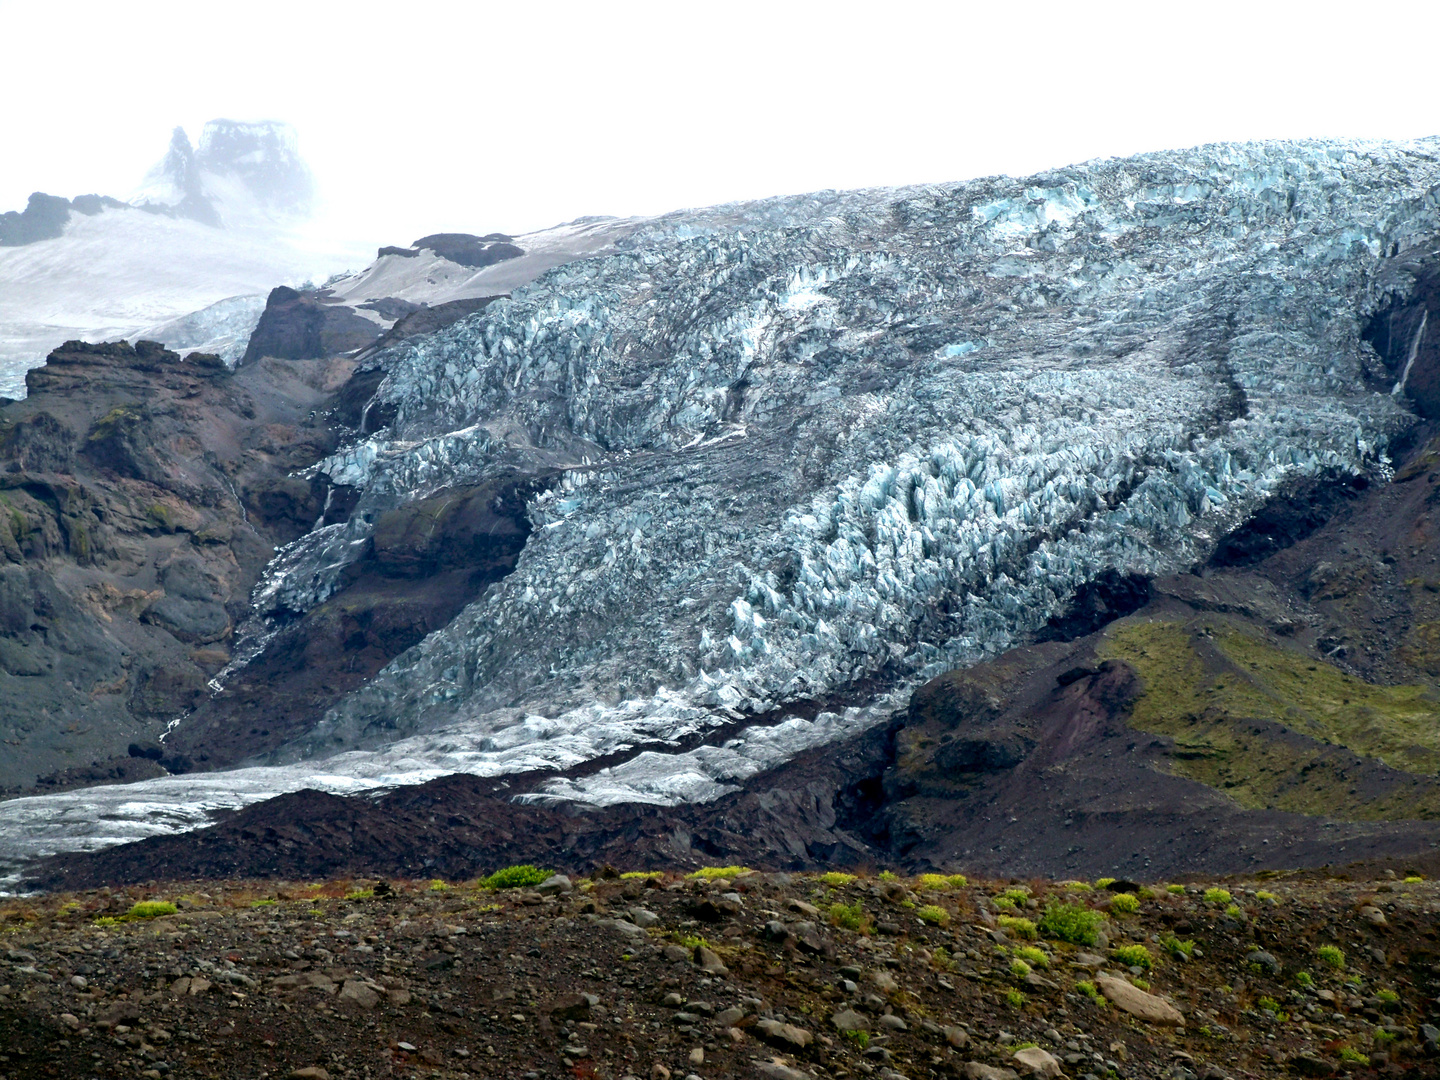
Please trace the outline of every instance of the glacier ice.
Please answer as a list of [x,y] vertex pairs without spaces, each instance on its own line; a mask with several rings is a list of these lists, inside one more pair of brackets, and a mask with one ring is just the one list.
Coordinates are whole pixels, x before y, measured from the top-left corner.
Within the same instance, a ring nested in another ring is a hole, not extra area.
[[[1386,257],[1436,236],[1440,142],[1315,142],[1221,145],[1078,165],[1036,177],[793,197],[689,211],[630,225],[614,247],[557,268],[443,332],[396,346],[378,395],[396,419],[318,468],[362,491],[352,520],[317,531],[280,554],[257,594],[256,635],[274,613],[303,611],[334,592],[381,510],[507,470],[558,476],[530,505],[535,529],[513,573],[331,710],[308,735],[231,778],[234,806],[256,792],[309,784],[388,785],[456,770],[488,774],[571,765],[629,748],[633,758],[580,781],[558,778],[539,798],[672,801],[710,798],[799,749],[861,728],[928,674],[994,654],[1030,636],[1087,581],[1109,568],[1158,574],[1188,567],[1287,478],[1384,470],[1388,443],[1413,420],[1360,334]],[[26,831],[41,806],[104,805],[108,831],[175,826],[178,805],[222,798],[212,779],[181,776],[146,782],[143,810],[120,810],[127,788],[0,804],[0,837],[33,851],[81,841]],[[846,699],[849,707],[741,730],[716,747],[678,744],[801,700]]]

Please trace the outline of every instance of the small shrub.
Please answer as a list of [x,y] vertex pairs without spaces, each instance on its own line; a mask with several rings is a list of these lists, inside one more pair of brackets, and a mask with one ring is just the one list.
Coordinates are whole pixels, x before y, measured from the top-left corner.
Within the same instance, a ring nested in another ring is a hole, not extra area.
[[1012,976],[1022,979],[1032,973],[1032,969],[1030,965],[1022,959],[1016,958],[1011,961],[1009,969]]
[[1112,877],[1103,877],[1095,879],[1095,887],[1103,889],[1114,883],[1116,879]]
[[957,964],[948,950],[943,946],[938,946],[932,955],[932,963],[943,970],[953,971],[957,968]]
[[830,906],[828,913],[829,918],[833,925],[850,931],[859,932],[864,928],[867,922],[866,913],[860,904],[848,905],[836,903]]
[[1194,940],[1183,940],[1173,935],[1168,935],[1162,938],[1161,944],[1171,955],[1182,956],[1186,959],[1192,959],[1195,946]]
[[1317,958],[1327,965],[1336,970],[1344,970],[1346,961],[1344,951],[1333,945],[1322,945],[1316,951]]
[[1149,971],[1153,966],[1153,958],[1147,947],[1141,944],[1131,944],[1118,947],[1112,950],[1111,957],[1118,962],[1127,967],[1140,967]]
[[178,909],[174,903],[163,901],[141,901],[133,905],[127,914],[130,918],[139,919],[150,919],[166,915],[175,914]]
[[1005,897],[1018,904],[1026,902],[1029,898],[1030,894],[1030,890],[1024,886],[1013,886],[1007,889],[1001,894]]
[[1006,991],[1004,995],[1004,1000],[1010,1007],[1018,1009],[1023,1007],[1026,1002],[1026,998],[1024,994],[1017,989],[1011,988]]
[[260,908],[274,906],[279,902],[274,899],[258,899],[251,902],[250,907],[253,908]]
[[1049,956],[1041,949],[1035,946],[1020,946],[1012,949],[1010,954],[1027,962],[1032,966],[1044,969],[1050,966]]
[[1296,983],[1304,988],[1312,988],[1314,985],[1313,977],[1307,972],[1301,971],[1296,974],[1295,979]]
[[1375,1043],[1383,1048],[1397,1039],[1395,1034],[1382,1028],[1377,1028],[1373,1036]]
[[723,867],[705,867],[698,870],[688,876],[693,879],[710,880],[721,878],[732,878],[752,872],[747,868],[740,866],[725,866]]
[[1141,900],[1149,900],[1154,898],[1155,894],[1153,890],[1145,886],[1141,886],[1134,895]]
[[438,892],[451,890],[451,886],[442,879],[432,879],[428,884],[429,891],[434,891]]
[[1148,992],[1151,984],[1145,979],[1135,975],[1131,980],[1132,985],[1136,986],[1137,988]]
[[1124,893],[1118,893],[1111,898],[1109,907],[1111,911],[1120,914],[1134,914],[1140,910],[1140,900],[1132,894]]
[[346,900],[363,900],[373,898],[374,894],[373,889],[355,889],[346,894]]
[[1014,901],[1006,897],[1002,896],[993,899],[992,903],[995,908],[1004,911],[1013,911],[1017,910],[1017,906]]
[[1230,917],[1239,919],[1244,917],[1244,912],[1240,907],[1234,904],[1230,904],[1225,910],[1225,914]]
[[1075,944],[1094,945],[1104,917],[1101,913],[1077,904],[1051,904],[1047,908],[1039,927],[1046,935]]
[[1273,1014],[1280,1012],[1280,1005],[1278,1001],[1268,996],[1261,996],[1257,1003],[1258,1007],[1262,1010]]
[[553,875],[551,871],[541,869],[529,864],[521,864],[498,870],[482,880],[481,885],[485,889],[502,890],[537,886]]
[[1409,884],[1421,883],[1425,880],[1422,876],[1416,875],[1409,875],[1404,878],[1402,882]]
[[1206,903],[1213,904],[1229,904],[1232,899],[1231,892],[1222,888],[1212,887],[1206,889],[1203,894],[1203,898]]
[[119,925],[121,920],[115,917],[107,916],[103,916],[94,920],[94,925],[100,927],[113,927]]
[[1339,1048],[1339,1056],[1341,1061],[1352,1062],[1368,1066],[1370,1061],[1368,1056],[1348,1046]]
[[1177,895],[1183,895],[1185,892],[1185,886],[1178,884],[1171,884],[1166,886],[1167,893]]
[[997,922],[1000,928],[1016,936],[1028,939],[1036,939],[1037,933],[1036,924],[1028,918],[1002,915],[997,918]]
[[1261,890],[1256,893],[1256,898],[1270,905],[1277,905],[1280,899],[1278,895],[1265,890]]
[[898,876],[889,870],[881,872],[878,876],[878,880],[882,882],[893,882],[898,880]]
[[845,1036],[858,1047],[863,1051],[868,1047],[870,1037],[867,1031],[859,1029],[846,1031]]
[[933,905],[926,905],[918,908],[917,915],[924,923],[943,927],[949,924],[950,916],[946,909]]
[[856,876],[852,874],[832,871],[821,875],[818,880],[825,885],[838,888],[848,885],[854,881]]
[[683,935],[676,938],[677,942],[683,947],[692,951],[701,947],[712,948],[711,944],[705,937],[690,935]]
[[1108,1003],[1106,998],[1100,994],[1094,983],[1089,981],[1081,981],[1076,984],[1076,991],[1086,996],[1098,1007],[1105,1007]]
[[1376,992],[1376,997],[1387,1005],[1394,1005],[1399,1003],[1399,996],[1395,991],[1388,989],[1381,989]]
[[652,879],[658,879],[663,878],[664,874],[660,871],[632,871],[620,873],[620,880]]
[[1091,885],[1085,882],[1079,881],[1072,881],[1065,883],[1064,888],[1071,891],[1082,892],[1092,892],[1094,891]]

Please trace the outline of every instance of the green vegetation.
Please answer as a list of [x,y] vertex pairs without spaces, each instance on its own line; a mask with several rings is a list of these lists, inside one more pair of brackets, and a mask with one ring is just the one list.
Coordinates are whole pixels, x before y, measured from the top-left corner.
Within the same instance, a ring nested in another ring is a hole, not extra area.
[[1272,1013],[1276,1013],[1280,1011],[1280,1004],[1274,999],[1268,996],[1261,995],[1257,1003],[1258,1007],[1264,1011]]
[[1153,968],[1153,957],[1147,947],[1141,944],[1131,944],[1117,947],[1111,951],[1111,958],[1127,967],[1139,967],[1147,971]]
[[537,886],[553,875],[551,871],[541,869],[529,864],[522,864],[498,870],[481,881],[481,888],[500,890]]
[[832,924],[838,927],[855,932],[861,932],[866,926],[868,921],[866,913],[861,905],[857,904],[851,905],[837,903],[830,906],[828,913],[829,918]]
[[681,946],[692,951],[700,947],[711,948],[713,947],[709,941],[703,937],[691,935],[678,935],[676,940]]
[[1010,1045],[1008,1049],[1012,1054],[1022,1050],[1036,1048],[1038,1047],[1038,1043],[1031,1041],[1022,1041]]
[[1064,903],[1048,905],[1039,927],[1046,935],[1075,944],[1094,945],[1105,915],[1081,905]]
[[1339,1056],[1342,1061],[1356,1063],[1368,1066],[1370,1061],[1368,1056],[1348,1046],[1340,1047]]
[[1050,958],[1043,950],[1035,946],[1019,946],[1011,949],[1011,955],[1023,960],[1032,966],[1044,969],[1050,967]]
[[134,904],[127,914],[130,919],[150,919],[176,913],[178,909],[174,903],[163,901],[142,901]]
[[1012,886],[1004,891],[1001,895],[1006,898],[1017,904],[1025,903],[1030,898],[1030,891],[1027,887],[1021,886]]
[[887,870],[877,875],[877,879],[882,882],[893,882],[898,880],[898,876],[891,871]]
[[1082,881],[1072,881],[1064,883],[1063,887],[1068,890],[1078,892],[1093,892],[1094,890],[1090,884]]
[[1131,980],[1131,984],[1142,990],[1146,991],[1150,991],[1150,983],[1145,979],[1135,975]]
[[692,879],[711,880],[722,878],[732,878],[754,872],[745,867],[731,865],[722,867],[705,867],[698,870],[689,875]]
[[345,899],[355,901],[364,900],[373,898],[374,894],[373,889],[355,889],[350,891],[346,894]]
[[1182,957],[1188,960],[1193,958],[1195,944],[1193,940],[1183,940],[1171,934],[1162,937],[1161,942],[1162,947],[1173,956]]
[[821,875],[818,880],[823,884],[832,887],[842,887],[850,884],[856,880],[856,875],[845,873],[832,871]]
[[1398,1004],[1399,1000],[1399,996],[1395,991],[1388,989],[1381,989],[1376,992],[1376,997],[1389,1007]]
[[273,906],[277,905],[278,901],[274,899],[257,899],[250,903],[250,908],[260,908]]
[[950,916],[946,909],[933,905],[926,905],[919,908],[916,914],[924,923],[943,927],[949,924]]
[[1416,875],[1409,875],[1404,878],[1402,882],[1409,884],[1421,883],[1425,880],[1422,876]]
[[428,887],[430,891],[434,891],[438,892],[451,890],[452,886],[442,879],[432,879],[429,883]]
[[1110,885],[1113,884],[1116,879],[1112,877],[1103,877],[1096,879],[1095,884],[1095,888],[1106,888]]
[[1232,902],[1225,910],[1225,914],[1233,918],[1243,918],[1244,914],[1243,910]]
[[993,898],[993,906],[1000,910],[1007,911],[1013,911],[1017,910],[1017,906],[1014,901],[1004,896]]
[[1324,963],[1334,969],[1342,971],[1345,967],[1345,954],[1339,947],[1332,945],[1322,945],[1316,951],[1317,958]]
[[1280,899],[1278,895],[1265,890],[1260,890],[1255,893],[1257,899],[1268,904],[1277,905]]
[[968,885],[968,880],[965,875],[959,874],[952,875],[932,874],[922,874],[918,880],[918,887],[923,890],[944,891],[963,888]]
[[1036,924],[1028,918],[1002,915],[997,918],[997,925],[1008,933],[1022,938],[1033,939],[1037,936]]
[[1222,888],[1212,887],[1206,889],[1203,894],[1203,898],[1206,903],[1213,904],[1229,904],[1232,899],[1231,892]]
[[1126,893],[1118,893],[1111,898],[1109,907],[1112,912],[1120,914],[1136,914],[1140,908],[1139,899],[1134,895]]
[[1022,979],[1032,973],[1032,968],[1027,962],[1018,958],[1012,960],[1009,968],[1011,975]]
[[1328,664],[1222,625],[1197,633],[1182,624],[1162,621],[1121,625],[1111,631],[1099,654],[1129,662],[1140,675],[1146,689],[1134,707],[1131,723],[1137,729],[1175,739],[1172,766],[1177,773],[1221,790],[1246,808],[1267,808],[1359,820],[1440,818],[1440,786],[1432,781],[1407,785],[1377,799],[1356,793],[1343,765],[1327,758],[1324,746],[1310,748],[1273,737],[1253,721],[1273,721],[1322,744],[1339,745],[1403,771],[1433,778],[1440,768],[1440,699],[1428,686],[1373,686]]
[[1005,1001],[1011,1008],[1022,1008],[1026,1002],[1026,998],[1024,994],[1016,989],[1012,988],[1005,991],[1004,996]]
[[1107,1004],[1107,1000],[1099,992],[1095,984],[1089,980],[1077,982],[1075,986],[1076,991],[1090,998],[1093,1003],[1098,1006],[1103,1007]]
[[1165,887],[1168,894],[1183,895],[1185,892],[1185,886],[1178,884],[1170,884]]
[[658,879],[663,878],[664,874],[660,871],[631,871],[620,874],[620,880],[653,879]]
[[858,1030],[849,1030],[844,1033],[847,1038],[863,1051],[869,1044],[870,1037],[868,1031],[856,1029]]
[[1314,985],[1314,979],[1308,972],[1302,971],[1296,974],[1295,979],[1296,983],[1304,988],[1312,988]]

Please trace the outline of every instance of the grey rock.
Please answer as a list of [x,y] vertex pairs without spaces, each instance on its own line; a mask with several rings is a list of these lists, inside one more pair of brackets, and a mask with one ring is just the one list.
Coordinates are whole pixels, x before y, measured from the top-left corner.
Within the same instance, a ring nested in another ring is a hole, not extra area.
[[880,1026],[892,1031],[903,1032],[908,1030],[908,1026],[904,1020],[900,1017],[892,1014],[886,1014],[879,1017],[878,1022]]
[[1272,975],[1280,974],[1281,964],[1274,955],[1264,950],[1255,950],[1246,955],[1246,963],[1259,966],[1266,973]]
[[869,1031],[869,1024],[865,1017],[851,1009],[843,1009],[831,1015],[831,1024],[839,1031],[845,1032],[850,1031]]
[[550,895],[570,892],[572,888],[571,880],[566,875],[556,874],[548,878],[537,887],[537,891],[543,894]]
[[634,924],[643,929],[647,929],[658,924],[660,920],[658,915],[645,908],[631,908],[629,913]]
[[732,1006],[717,1013],[714,1018],[716,1024],[721,1027],[732,1027],[747,1015],[745,1009],[737,1006]]

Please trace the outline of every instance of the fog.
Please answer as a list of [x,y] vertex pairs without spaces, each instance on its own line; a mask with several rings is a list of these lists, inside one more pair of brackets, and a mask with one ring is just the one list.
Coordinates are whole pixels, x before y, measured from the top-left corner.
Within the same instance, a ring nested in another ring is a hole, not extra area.
[[1383,28],[1358,13],[1337,18],[1320,5],[1215,3],[1205,5],[896,3],[849,8],[834,4],[298,4],[78,3],[64,9],[0,0],[4,150],[0,160],[0,210],[21,208],[30,191],[130,195],[179,123],[195,138],[208,118],[279,119],[294,123],[325,200],[319,228],[369,243],[397,243],[436,230],[519,232],[587,214],[635,214],[810,189],[951,180],[998,172],[1019,174],[1083,159],[1219,140],[1315,136],[1415,137],[1440,132],[1440,109],[1424,63],[1396,63],[1396,38],[1425,40],[1440,29],[1435,4],[1387,4]]

